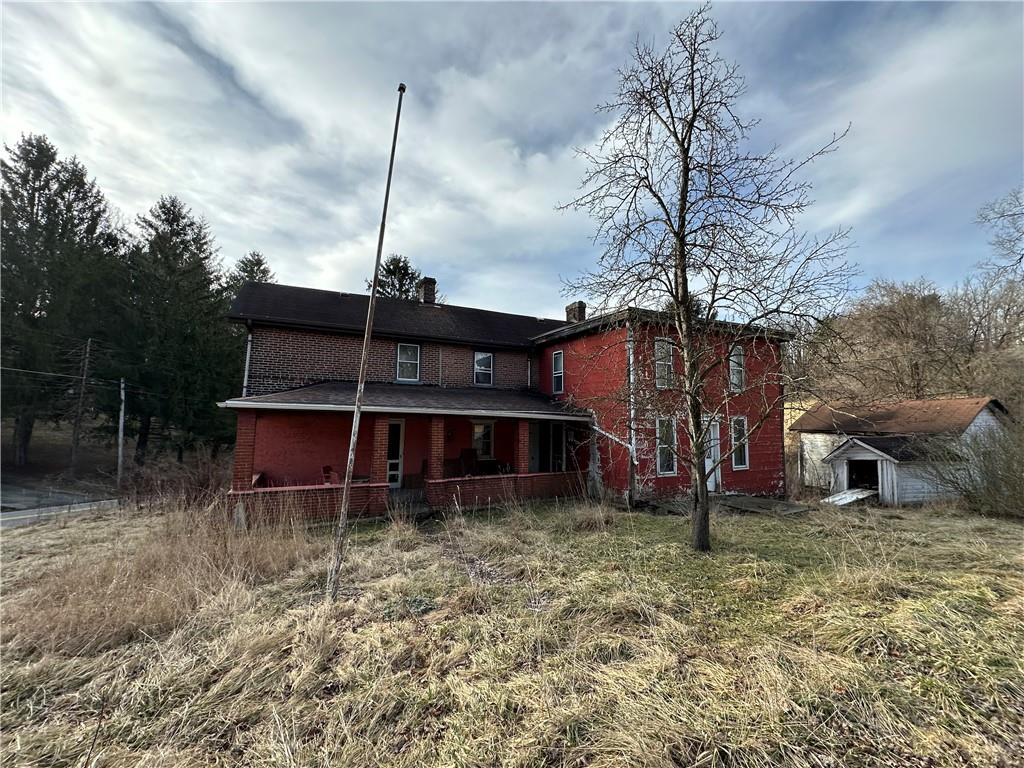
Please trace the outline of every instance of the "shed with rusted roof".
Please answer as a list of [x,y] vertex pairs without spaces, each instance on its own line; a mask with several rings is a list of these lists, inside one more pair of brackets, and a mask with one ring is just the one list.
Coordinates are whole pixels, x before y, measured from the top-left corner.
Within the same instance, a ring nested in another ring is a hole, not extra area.
[[[817,404],[795,421],[790,428],[800,439],[799,467],[803,485],[837,492],[854,488],[871,488],[878,491],[881,503],[892,505],[924,502],[941,496],[941,491],[931,478],[934,474],[937,457],[929,455],[929,448],[941,435],[956,441],[988,430],[1000,428],[1009,415],[1000,402],[993,397],[959,397],[871,404],[866,406]],[[950,463],[951,455],[946,450],[941,460]],[[948,471],[959,471],[958,467],[950,466]]]

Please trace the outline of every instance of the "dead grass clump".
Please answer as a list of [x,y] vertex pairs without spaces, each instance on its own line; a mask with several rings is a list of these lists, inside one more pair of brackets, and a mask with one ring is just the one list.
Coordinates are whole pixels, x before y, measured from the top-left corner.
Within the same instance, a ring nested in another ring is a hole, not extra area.
[[580,504],[571,510],[569,520],[571,530],[596,532],[605,531],[614,524],[614,513],[612,509],[604,505],[592,504]]
[[94,653],[140,638],[164,635],[229,584],[258,582],[285,573],[301,562],[321,555],[324,543],[309,536],[301,526],[284,523],[263,525],[247,531],[232,528],[221,515],[181,504],[165,503],[161,520],[129,550],[94,548],[79,552],[73,550],[60,563],[5,601],[4,619],[10,648],[20,652],[54,651],[66,654]]

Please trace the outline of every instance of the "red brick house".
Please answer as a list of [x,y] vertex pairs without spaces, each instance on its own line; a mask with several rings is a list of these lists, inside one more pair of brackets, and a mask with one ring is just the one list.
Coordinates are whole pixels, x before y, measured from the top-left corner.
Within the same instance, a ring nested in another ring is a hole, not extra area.
[[[587,320],[583,302],[568,305],[565,320],[545,319],[434,303],[436,281],[421,280],[419,301],[378,299],[356,459],[352,509],[354,515],[380,514],[394,498],[441,507],[457,501],[468,508],[514,496],[521,498],[577,495],[588,491],[639,496],[677,494],[689,487],[686,469],[674,457],[684,433],[664,418],[646,418],[651,403],[670,403],[672,359],[659,344],[664,317],[635,309]],[[332,515],[337,508],[350,430],[368,296],[252,282],[242,288],[228,317],[248,328],[243,394],[222,404],[238,416],[232,496],[247,507],[286,504],[296,505],[308,516]],[[736,452],[714,477],[715,490],[770,494],[782,492],[783,460],[781,397],[779,405],[759,426],[734,445],[727,427],[713,450]],[[741,365],[779,368],[779,339],[751,339]],[[731,419],[741,419],[755,401],[740,390],[727,395]]]

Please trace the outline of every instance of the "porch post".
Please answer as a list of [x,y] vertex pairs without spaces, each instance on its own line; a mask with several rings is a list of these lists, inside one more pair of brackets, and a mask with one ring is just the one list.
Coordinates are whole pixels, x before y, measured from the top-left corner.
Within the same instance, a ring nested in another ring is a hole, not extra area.
[[515,446],[515,465],[514,469],[516,474],[527,474],[529,471],[529,421],[521,419],[517,423],[517,438]]
[[444,416],[432,416],[430,422],[430,438],[428,450],[426,480],[432,480],[442,479],[443,475],[444,445]]
[[387,483],[387,457],[388,423],[386,416],[379,415],[374,418],[372,459],[370,470],[370,483]]
[[252,485],[252,477],[254,469],[256,414],[246,410],[238,410],[237,416],[236,439],[232,478],[232,489],[237,491],[249,489]]

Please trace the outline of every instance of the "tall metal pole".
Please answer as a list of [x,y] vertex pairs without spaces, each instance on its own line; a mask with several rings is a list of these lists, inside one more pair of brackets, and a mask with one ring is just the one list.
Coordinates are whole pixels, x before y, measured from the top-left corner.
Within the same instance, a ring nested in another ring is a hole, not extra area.
[[351,490],[359,426],[363,402],[370,343],[378,285],[378,277],[382,254],[388,206],[403,96],[406,90],[405,83],[400,83],[398,87],[398,100],[392,144],[391,148],[374,271],[371,285],[353,415],[351,434],[341,501],[334,538],[331,568],[328,575],[327,588],[327,599],[333,602],[337,597],[339,572],[343,561]]
[[125,418],[125,380],[122,376],[120,380],[120,404],[118,428],[117,478],[117,486],[120,491],[122,486],[123,470],[124,442]]

